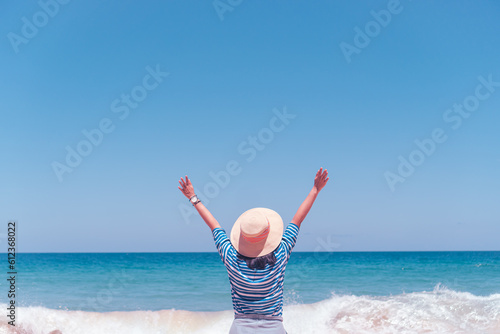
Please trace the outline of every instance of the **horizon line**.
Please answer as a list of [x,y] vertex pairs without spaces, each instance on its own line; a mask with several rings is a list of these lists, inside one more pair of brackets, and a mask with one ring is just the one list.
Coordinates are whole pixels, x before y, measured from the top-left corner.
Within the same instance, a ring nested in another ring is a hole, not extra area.
[[[410,252],[419,253],[427,253],[450,252],[500,252],[500,250],[384,250],[380,251],[292,251],[292,253],[412,253]],[[19,252],[19,251],[15,254],[120,254],[133,253],[140,254],[163,253],[214,253],[218,254],[218,251],[107,251],[101,252],[97,251],[65,252]],[[8,252],[0,252],[0,254],[8,254]]]

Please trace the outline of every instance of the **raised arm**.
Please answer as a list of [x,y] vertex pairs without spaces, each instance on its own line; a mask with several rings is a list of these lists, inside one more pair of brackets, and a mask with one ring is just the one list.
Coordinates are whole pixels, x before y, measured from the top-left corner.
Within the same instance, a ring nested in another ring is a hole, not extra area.
[[[207,208],[200,202],[194,205],[196,209],[202,218],[211,230],[220,227],[220,225]],[[179,182],[180,186],[178,187],[185,196],[190,200],[195,195],[194,188],[191,182],[186,175],[185,180],[181,177]]]
[[315,176],[314,185],[310,192],[304,201],[300,206],[296,213],[291,222],[296,225],[300,228],[302,221],[304,220],[312,206],[317,196],[322,189],[326,184],[329,179],[328,175],[328,171],[325,169],[323,172],[323,168],[320,168]]

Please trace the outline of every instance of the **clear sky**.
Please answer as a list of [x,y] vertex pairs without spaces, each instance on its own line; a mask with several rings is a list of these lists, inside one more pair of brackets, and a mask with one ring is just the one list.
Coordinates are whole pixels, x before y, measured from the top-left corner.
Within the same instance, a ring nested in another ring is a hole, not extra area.
[[4,2],[0,5],[0,108],[1,112],[0,217],[1,247],[6,248],[7,221],[17,220],[18,252],[126,252],[215,251],[210,231],[198,215],[191,215],[189,203],[177,188],[180,176],[189,175],[205,203],[227,232],[240,214],[253,207],[269,207],[280,213],[287,225],[311,188],[318,167],[327,168],[331,177],[301,228],[297,251],[500,250],[500,4],[495,1],[252,1],[44,1]]

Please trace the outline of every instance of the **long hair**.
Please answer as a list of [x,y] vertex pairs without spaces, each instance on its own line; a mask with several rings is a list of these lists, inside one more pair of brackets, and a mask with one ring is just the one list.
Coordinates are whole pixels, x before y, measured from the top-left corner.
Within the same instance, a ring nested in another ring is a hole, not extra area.
[[265,268],[268,263],[272,267],[277,261],[273,250],[272,252],[266,255],[258,257],[253,258],[244,256],[239,253],[238,254],[238,258],[241,260],[245,260],[248,267],[253,270],[253,269],[257,269],[261,270]]

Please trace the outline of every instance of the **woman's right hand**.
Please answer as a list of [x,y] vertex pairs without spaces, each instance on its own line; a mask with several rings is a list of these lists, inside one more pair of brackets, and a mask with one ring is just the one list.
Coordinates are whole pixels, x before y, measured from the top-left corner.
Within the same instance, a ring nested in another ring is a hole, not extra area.
[[315,177],[314,184],[314,186],[319,193],[325,185],[329,181],[328,172],[325,168],[324,172],[322,166],[318,171]]

